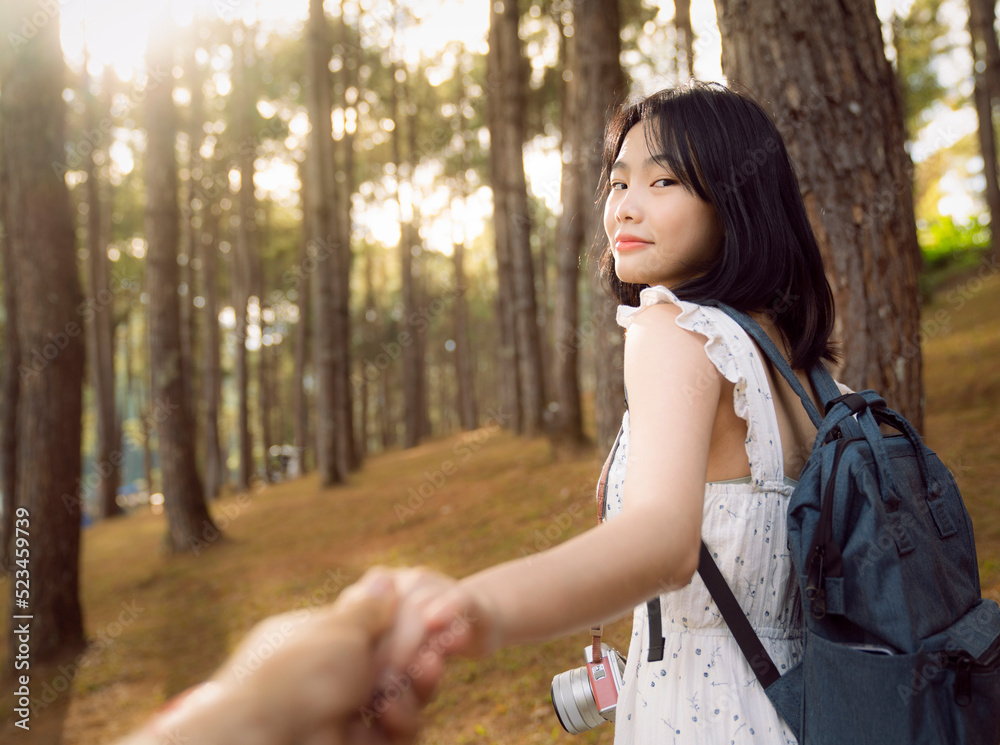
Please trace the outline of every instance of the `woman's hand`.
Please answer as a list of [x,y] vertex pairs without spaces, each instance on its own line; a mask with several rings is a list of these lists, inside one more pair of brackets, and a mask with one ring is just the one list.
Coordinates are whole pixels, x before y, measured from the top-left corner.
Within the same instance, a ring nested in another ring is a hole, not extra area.
[[501,645],[501,627],[495,612],[487,597],[479,594],[469,583],[460,581],[426,568],[396,570],[394,580],[400,600],[395,623],[385,641],[391,674],[402,675],[412,682],[415,692],[422,697],[429,697],[443,671],[445,657],[452,655],[483,657],[495,651]]

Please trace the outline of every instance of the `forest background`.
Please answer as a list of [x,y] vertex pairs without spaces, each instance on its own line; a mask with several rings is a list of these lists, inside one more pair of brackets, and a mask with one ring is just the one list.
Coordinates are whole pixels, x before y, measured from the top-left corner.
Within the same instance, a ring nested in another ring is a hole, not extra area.
[[[924,417],[923,348],[997,274],[991,215],[1000,214],[994,111],[1000,97],[1000,64],[993,4],[982,0],[687,2],[564,0],[406,2],[223,0],[123,3],[110,0],[9,0],[0,11],[0,171],[2,274],[0,398],[0,544],[5,577],[32,569],[28,596],[10,582],[9,603],[31,602],[33,663],[49,664],[88,648],[80,584],[81,537],[98,521],[156,517],[163,529],[160,562],[210,555],[232,520],[227,508],[278,483],[313,473],[316,488],[333,499],[363,478],[365,460],[467,432],[454,446],[470,450],[501,427],[526,443],[542,438],[559,458],[607,452],[622,416],[621,339],[612,304],[595,278],[597,164],[606,112],[617,102],[694,78],[738,82],[766,104],[787,141],[835,291],[845,362],[837,374],[853,388],[875,387],[919,426]],[[401,524],[424,504],[436,477],[411,489],[393,509]],[[929,317],[920,310],[935,299],[944,304]],[[17,640],[8,634],[8,661],[17,657]]]

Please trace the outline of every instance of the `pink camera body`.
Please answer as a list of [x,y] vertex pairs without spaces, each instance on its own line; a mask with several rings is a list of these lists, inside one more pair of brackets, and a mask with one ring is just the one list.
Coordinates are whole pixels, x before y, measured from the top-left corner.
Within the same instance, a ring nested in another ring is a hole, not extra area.
[[[622,686],[622,679],[619,665],[609,657],[607,646],[603,645],[604,656],[596,663],[588,661],[586,666],[596,706],[601,716],[610,721],[615,721],[615,709],[617,704],[619,691]],[[591,655],[588,648],[586,655],[589,661]],[[617,656],[618,652],[613,652]]]

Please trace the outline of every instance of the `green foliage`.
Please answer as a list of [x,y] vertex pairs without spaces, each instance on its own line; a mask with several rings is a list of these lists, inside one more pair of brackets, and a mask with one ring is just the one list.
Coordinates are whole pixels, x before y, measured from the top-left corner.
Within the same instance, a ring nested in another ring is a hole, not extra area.
[[990,231],[988,225],[983,225],[975,216],[965,225],[956,224],[951,216],[944,216],[918,230],[918,237],[926,268],[931,269],[941,268],[953,262],[960,262],[970,254],[978,254],[987,249],[990,243]]
[[919,279],[920,292],[924,302],[930,301],[941,287],[946,286],[956,277],[961,277],[981,264],[991,245],[990,225],[983,225],[975,216],[967,224],[956,224],[951,216],[944,216],[928,224],[922,224],[918,229],[918,237],[924,261],[923,271]]

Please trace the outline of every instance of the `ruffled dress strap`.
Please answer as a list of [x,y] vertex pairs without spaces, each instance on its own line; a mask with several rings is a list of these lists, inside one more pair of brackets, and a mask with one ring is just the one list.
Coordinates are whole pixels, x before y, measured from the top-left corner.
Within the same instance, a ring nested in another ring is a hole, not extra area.
[[660,303],[672,303],[682,310],[676,321],[678,326],[706,337],[705,350],[708,357],[724,378],[734,384],[734,408],[737,415],[747,422],[747,437],[745,445],[754,485],[759,488],[786,491],[780,434],[769,383],[759,351],[744,330],[722,310],[678,299],[668,288],[657,285],[641,290],[638,306],[619,305],[616,317],[618,324],[627,329],[638,313],[648,306]]

